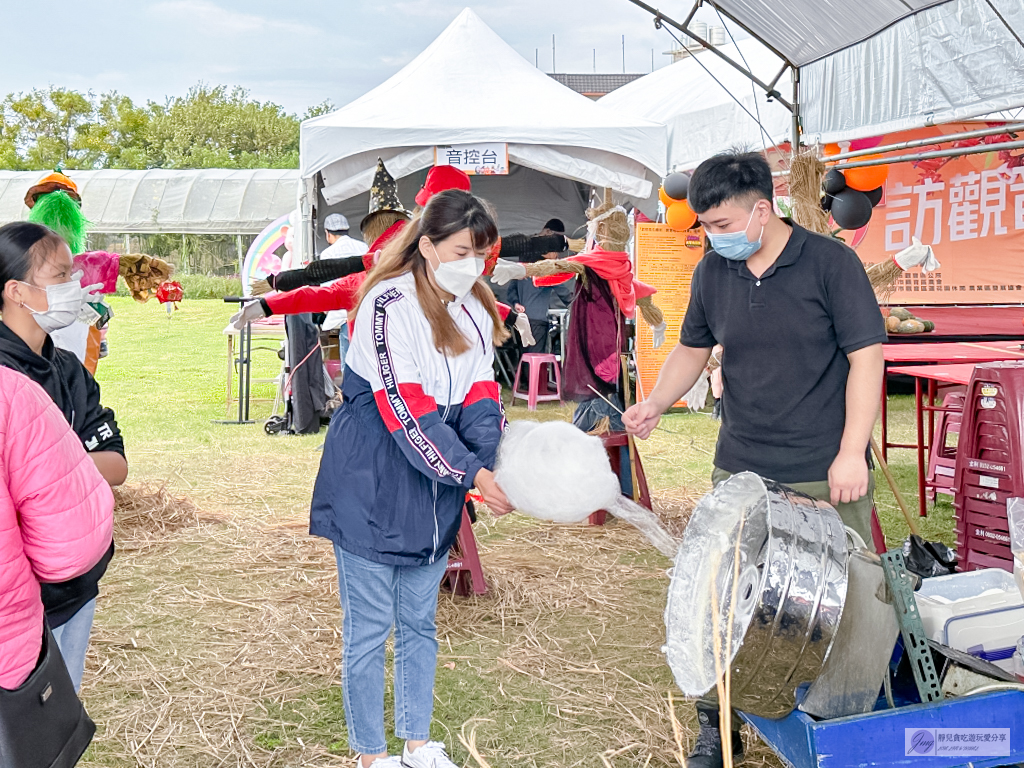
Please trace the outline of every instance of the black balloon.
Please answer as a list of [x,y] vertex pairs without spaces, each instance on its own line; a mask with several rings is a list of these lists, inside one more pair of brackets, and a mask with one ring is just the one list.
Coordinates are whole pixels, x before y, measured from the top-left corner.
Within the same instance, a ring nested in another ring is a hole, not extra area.
[[856,230],[866,225],[870,220],[872,213],[872,205],[866,193],[851,189],[847,189],[834,196],[831,211],[832,218],[839,227],[846,230]]
[[863,193],[867,196],[873,207],[878,205],[882,198],[883,195],[884,185],[877,188]]
[[824,191],[830,195],[835,195],[845,190],[847,186],[845,177],[843,173],[836,169],[831,169],[826,174],[824,178],[823,185]]
[[833,200],[834,199],[832,195],[827,194],[822,197],[821,202],[821,209],[827,212],[831,211]]
[[689,173],[675,172],[668,175],[665,179],[663,185],[666,195],[670,198],[677,201],[686,200],[690,181]]

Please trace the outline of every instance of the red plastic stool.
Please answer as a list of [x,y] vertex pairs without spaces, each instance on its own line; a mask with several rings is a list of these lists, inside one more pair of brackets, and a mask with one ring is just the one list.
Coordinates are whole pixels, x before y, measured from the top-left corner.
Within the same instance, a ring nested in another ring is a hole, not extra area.
[[464,505],[460,527],[456,540],[451,548],[445,576],[449,590],[457,596],[482,595],[488,591],[479,557],[471,521],[466,507]]
[[947,444],[948,434],[959,434],[962,417],[964,394],[960,392],[951,392],[944,397],[934,436],[934,440],[930,450],[928,466],[925,479],[929,497],[933,500],[938,493],[954,496],[953,483],[955,475],[957,448]]
[[[561,403],[560,368],[557,358],[554,354],[527,353],[522,355],[517,368],[512,390],[512,401],[518,398],[528,400],[528,410],[534,411],[538,402],[557,400]],[[540,394],[541,371],[545,365],[549,365],[553,368],[556,388],[555,393],[547,394]],[[528,364],[528,388],[525,393],[520,390],[520,381],[523,364]]]
[[[612,470],[617,478],[621,477],[621,448],[629,445],[627,433],[619,432],[603,434],[601,438],[609,458]],[[652,509],[652,504],[639,452],[634,452],[636,467],[636,476],[639,494],[639,503],[648,509]],[[606,510],[599,510],[588,517],[588,525],[604,525],[607,515]]]

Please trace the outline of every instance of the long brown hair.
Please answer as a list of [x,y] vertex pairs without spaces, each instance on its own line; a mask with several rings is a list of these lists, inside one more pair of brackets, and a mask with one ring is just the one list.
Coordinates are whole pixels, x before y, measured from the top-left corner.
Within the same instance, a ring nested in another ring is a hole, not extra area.
[[[451,356],[461,355],[471,347],[471,341],[459,329],[445,306],[444,293],[429,276],[427,263],[419,249],[419,241],[424,235],[435,245],[465,229],[469,229],[476,251],[485,251],[498,240],[498,231],[493,210],[486,201],[460,190],[448,190],[435,195],[423,210],[411,219],[399,235],[387,244],[378,262],[369,273],[359,292],[360,304],[372,288],[381,282],[411,272],[414,277],[419,304],[432,329],[435,348],[441,353]],[[494,295],[481,278],[472,287],[472,293],[483,305],[493,322],[493,338],[495,346],[501,344],[509,335],[498,313]]]

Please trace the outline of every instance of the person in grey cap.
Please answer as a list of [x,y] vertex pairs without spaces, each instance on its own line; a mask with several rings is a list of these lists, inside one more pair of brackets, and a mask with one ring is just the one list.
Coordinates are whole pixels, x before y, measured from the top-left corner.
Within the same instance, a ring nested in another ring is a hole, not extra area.
[[[334,213],[327,216],[324,221],[325,235],[329,246],[320,255],[320,260],[344,258],[354,256],[361,256],[367,252],[367,245],[362,241],[348,236],[349,223],[346,217],[339,213]],[[348,338],[343,327],[347,321],[347,312],[343,310],[333,310],[328,313],[322,327],[325,331],[340,329],[341,344],[343,353],[347,347]]]
[[365,243],[349,236],[349,222],[343,214],[334,213],[327,216],[324,221],[325,235],[329,246],[320,254],[320,259],[340,258],[350,256],[357,256],[366,253],[367,247]]

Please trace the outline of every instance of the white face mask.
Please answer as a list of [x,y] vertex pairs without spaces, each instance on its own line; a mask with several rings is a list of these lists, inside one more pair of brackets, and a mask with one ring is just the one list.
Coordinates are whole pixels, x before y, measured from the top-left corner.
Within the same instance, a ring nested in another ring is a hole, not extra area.
[[26,304],[22,303],[33,315],[34,320],[44,332],[49,333],[68,327],[78,319],[85,302],[85,295],[81,284],[77,279],[69,282],[46,286],[45,289],[20,281],[25,285],[38,290],[45,290],[47,299],[48,309],[44,311],[38,311]]
[[460,301],[466,297],[471,291],[478,278],[482,275],[485,268],[485,260],[480,258],[465,258],[450,262],[441,262],[435,248],[434,253],[438,260],[438,266],[434,267],[431,263],[435,280],[440,288],[452,294]]

